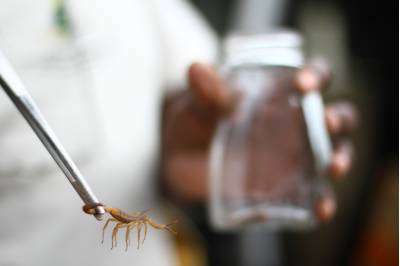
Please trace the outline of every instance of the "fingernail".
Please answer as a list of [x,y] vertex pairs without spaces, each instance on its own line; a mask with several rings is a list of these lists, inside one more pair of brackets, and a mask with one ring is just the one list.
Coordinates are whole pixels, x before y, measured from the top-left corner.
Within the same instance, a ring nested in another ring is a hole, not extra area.
[[209,84],[214,81],[212,77],[214,75],[213,71],[211,67],[205,64],[199,63],[194,63],[189,69],[189,75],[191,80],[191,85],[195,87],[199,90],[204,91],[202,90],[206,90],[211,86],[212,88],[212,84]]
[[341,122],[338,116],[334,111],[332,108],[327,107],[325,111],[326,126],[327,126],[329,132],[334,134],[340,132]]
[[331,198],[327,198],[323,199],[319,206],[318,214],[319,216],[319,220],[322,222],[326,222],[332,219],[336,211],[336,201]]
[[320,78],[310,69],[303,69],[297,74],[296,79],[296,83],[297,81],[298,88],[302,93],[306,93],[311,91],[318,90],[320,86]]
[[338,153],[333,155],[331,166],[331,175],[337,179],[342,176],[346,174],[349,171],[350,167],[350,158],[348,154],[343,152],[342,153]]

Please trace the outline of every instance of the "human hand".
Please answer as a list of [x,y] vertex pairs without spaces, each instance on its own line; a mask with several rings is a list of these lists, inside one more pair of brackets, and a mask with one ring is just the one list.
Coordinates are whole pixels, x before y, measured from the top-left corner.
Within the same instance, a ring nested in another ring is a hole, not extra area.
[[[202,202],[207,198],[208,188],[207,182],[208,166],[208,156],[211,140],[220,117],[230,111],[235,104],[236,95],[226,87],[223,81],[216,71],[209,65],[194,63],[189,70],[189,89],[167,98],[164,106],[162,135],[163,155],[163,172],[166,179],[166,185],[170,194],[178,200],[184,202]],[[356,116],[351,104],[342,102],[326,106],[326,119],[327,127],[334,140],[334,151],[330,168],[331,177],[338,179],[346,174],[350,168],[352,159],[352,147],[350,142],[343,137],[356,125]],[[325,88],[329,79],[329,72],[326,66],[320,63],[314,63],[300,70],[295,79],[299,92],[306,92],[312,90]],[[331,191],[324,191],[315,209],[317,215],[321,221],[329,220],[336,211],[336,202]]]

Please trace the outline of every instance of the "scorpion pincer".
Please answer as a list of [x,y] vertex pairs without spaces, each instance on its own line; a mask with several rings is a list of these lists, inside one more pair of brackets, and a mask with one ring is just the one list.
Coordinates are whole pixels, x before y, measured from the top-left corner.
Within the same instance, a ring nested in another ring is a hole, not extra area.
[[[137,228],[137,248],[139,249],[141,243],[143,244],[146,238],[148,229],[148,225],[156,229],[160,230],[164,230],[169,232],[173,234],[177,234],[175,230],[170,227],[178,221],[175,221],[169,224],[159,224],[150,219],[147,214],[148,210],[131,214],[126,213],[119,209],[106,206],[100,203],[95,204],[83,206],[83,211],[88,214],[94,214],[96,206],[102,206],[106,212],[110,214],[114,218],[109,218],[106,222],[103,227],[102,234],[102,244],[104,241],[104,237],[105,231],[110,222],[116,222],[116,224],[112,231],[112,244],[111,249],[117,246],[117,236],[118,230],[122,228],[126,228],[125,237],[125,242],[126,246],[125,250],[127,250],[130,244],[130,232],[133,228]],[[141,242],[141,233],[142,227],[144,230],[144,236]]]

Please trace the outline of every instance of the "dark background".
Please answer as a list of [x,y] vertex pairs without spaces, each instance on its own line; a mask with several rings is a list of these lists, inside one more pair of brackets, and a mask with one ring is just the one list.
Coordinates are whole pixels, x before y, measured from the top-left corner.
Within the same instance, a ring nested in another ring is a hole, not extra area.
[[[321,49],[310,49],[309,55],[324,49],[324,37],[329,36],[329,28],[320,38],[314,29],[329,20],[335,29],[340,29],[338,37],[342,38],[343,54],[343,62],[333,67],[334,74],[338,74],[332,85],[332,90],[325,96],[328,101],[343,99],[353,102],[360,114],[360,126],[353,136],[356,158],[353,169],[347,178],[335,187],[339,206],[339,210],[333,221],[311,232],[302,233],[288,232],[271,233],[263,232],[240,234],[216,234],[208,227],[204,207],[192,206],[187,207],[186,212],[195,222],[205,241],[207,260],[210,265],[247,265],[297,265],[398,265],[398,115],[397,108],[398,102],[397,49],[398,45],[397,10],[396,1],[350,1],[288,1],[282,25],[304,32],[306,41],[311,41],[310,45]],[[232,11],[237,2],[230,0],[192,0],[192,2],[207,19],[213,28],[223,37],[229,31],[233,21]],[[321,10],[333,16],[334,20],[318,14]],[[308,38],[307,31],[312,38]]]

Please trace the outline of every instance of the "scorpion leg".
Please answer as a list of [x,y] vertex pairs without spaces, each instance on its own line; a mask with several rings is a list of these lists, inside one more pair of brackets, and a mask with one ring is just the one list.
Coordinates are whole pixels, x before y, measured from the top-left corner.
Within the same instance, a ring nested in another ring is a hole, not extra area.
[[141,232],[142,222],[139,221],[137,225],[137,243],[138,241],[137,249],[139,249],[140,245],[140,238]]
[[102,237],[102,239],[101,243],[104,243],[104,239],[105,231],[108,225],[111,221],[113,221],[117,222],[117,220],[113,218],[109,218],[105,224],[103,228]]
[[147,212],[151,211],[151,209],[147,209],[139,212],[135,212],[131,214],[134,216],[142,216],[146,214]]
[[144,237],[142,241],[142,246],[146,238],[148,229],[148,226],[146,222],[143,223],[144,227]]
[[126,250],[127,251],[130,244],[130,230],[135,226],[135,222],[130,222],[132,223],[129,223],[127,227],[125,236]]
[[[114,247],[114,243],[117,241],[115,241],[117,230],[118,232],[118,225],[122,224],[121,223],[117,223],[113,229],[112,232],[112,244],[111,249],[115,248]],[[116,244],[115,245],[116,247]]]
[[111,250],[112,248],[117,246],[117,234],[119,229],[124,227],[128,225],[127,224],[120,222],[121,223],[117,223],[112,232],[112,245]]

